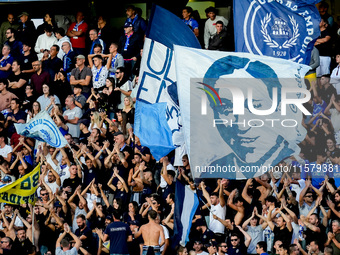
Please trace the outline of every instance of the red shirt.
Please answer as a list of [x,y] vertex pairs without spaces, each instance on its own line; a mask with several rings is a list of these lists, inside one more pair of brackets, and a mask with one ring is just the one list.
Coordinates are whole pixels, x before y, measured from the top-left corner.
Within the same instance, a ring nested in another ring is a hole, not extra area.
[[[88,26],[86,22],[83,22],[83,23],[79,25],[77,31],[83,30],[83,34],[81,36],[75,37],[70,37],[70,40],[72,44],[73,49],[74,48],[85,48],[85,45],[86,33],[88,29]],[[70,31],[74,30],[75,26],[76,26],[77,22],[73,22],[68,29],[68,31]]]

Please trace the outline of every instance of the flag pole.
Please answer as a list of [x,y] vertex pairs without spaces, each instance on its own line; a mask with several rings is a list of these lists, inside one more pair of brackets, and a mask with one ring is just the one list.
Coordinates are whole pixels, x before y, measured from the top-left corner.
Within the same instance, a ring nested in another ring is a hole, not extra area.
[[[75,159],[81,168],[83,170],[84,170],[82,166],[82,163],[81,165],[77,157],[75,157]],[[73,154],[75,153],[73,149],[72,148],[69,143],[67,143],[68,147],[69,147]]]
[[34,246],[34,234],[35,230],[34,226],[35,222],[35,218],[34,207],[31,209],[33,209],[31,213],[32,213],[32,243]]

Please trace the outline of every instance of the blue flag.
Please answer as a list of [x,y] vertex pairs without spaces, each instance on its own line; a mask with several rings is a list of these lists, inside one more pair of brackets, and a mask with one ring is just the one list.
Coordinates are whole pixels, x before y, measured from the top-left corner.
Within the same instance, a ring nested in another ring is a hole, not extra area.
[[18,134],[27,137],[33,138],[39,141],[45,142],[51,146],[56,148],[60,148],[65,147],[68,143],[54,122],[46,111],[43,111],[39,113],[27,123],[23,124],[14,124]]
[[296,62],[309,65],[310,59],[310,55],[315,41],[320,34],[319,24],[321,20],[319,13],[315,5],[321,0],[308,0],[304,1],[294,0],[282,0],[278,1],[258,0],[234,0],[234,26],[240,29],[235,29],[235,48],[237,52],[244,52],[292,60]]
[[[201,48],[199,43],[194,34],[187,25],[175,15],[168,11],[158,6],[153,6],[144,46],[139,77],[139,87],[136,99],[135,133],[140,139],[143,146],[147,146],[150,150],[153,156],[158,160],[176,148],[180,151],[178,155],[184,154],[184,138],[182,128],[178,101],[176,72],[173,57],[173,48],[174,44],[196,48]],[[157,105],[165,103],[165,107]],[[157,130],[160,132],[149,132],[152,130]],[[159,135],[162,128],[164,130],[161,135]],[[162,111],[157,114],[155,111]],[[141,123],[147,122],[145,125]]]
[[174,226],[174,245],[180,244],[184,247],[189,240],[189,235],[192,223],[192,220],[199,205],[199,201],[196,192],[190,189],[189,185],[185,186],[179,181],[176,181],[175,201]]

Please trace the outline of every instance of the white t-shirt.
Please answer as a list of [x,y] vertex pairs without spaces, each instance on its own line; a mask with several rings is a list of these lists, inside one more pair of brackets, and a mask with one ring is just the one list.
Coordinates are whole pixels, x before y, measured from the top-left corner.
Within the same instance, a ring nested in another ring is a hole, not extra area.
[[86,209],[81,209],[77,206],[75,210],[74,216],[72,224],[72,232],[75,233],[75,232],[78,228],[78,226],[76,220],[77,216],[83,214],[85,217],[87,214],[85,210]]
[[61,186],[63,186],[63,184],[64,180],[70,178],[70,175],[69,166],[66,165],[66,167],[62,169],[61,166],[58,166],[57,171],[60,177],[61,181]]
[[102,67],[98,69],[94,66],[93,66],[91,70],[92,72],[92,77],[93,87],[96,89],[100,88],[105,86],[106,80],[106,79],[108,76],[108,70],[106,66],[102,66]]
[[[68,118],[68,120],[73,120],[77,118],[81,118],[83,114],[81,109],[77,106],[72,109],[69,109],[65,111],[63,115],[64,117],[67,116]],[[65,124],[69,127],[68,133],[72,135],[72,137],[80,138],[79,137],[80,133],[80,129],[79,128],[80,124],[73,124],[68,122],[68,123]]]
[[299,184],[300,185],[296,184],[292,184],[290,185],[291,187],[291,191],[295,191],[296,193],[296,200],[299,201],[300,194],[303,189],[304,189],[305,185],[305,180],[301,179],[299,180],[297,180]]
[[[166,227],[162,225],[161,225],[163,229],[165,238],[164,242],[165,240],[170,238],[168,229]],[[164,245],[166,244],[164,244],[160,247],[160,251],[161,253],[164,249]],[[159,243],[161,243],[161,237],[159,237]]]
[[[19,217],[16,217],[14,224],[14,226],[18,227],[22,227],[24,226],[22,221],[21,221]],[[3,230],[4,229],[2,220],[0,223],[0,230]],[[12,216],[9,218],[13,219],[14,215],[13,213]]]
[[[129,80],[125,82],[120,88],[122,90],[127,91],[125,92],[132,91],[132,82]],[[121,103],[116,107],[121,110],[124,108],[124,100],[125,96],[122,92],[121,95]]]
[[60,187],[56,182],[56,181],[52,183],[49,183],[48,180],[48,176],[46,175],[44,179],[46,183],[51,189],[54,195],[56,191],[56,190],[60,188]]
[[[161,188],[165,188],[167,185],[167,183],[163,177],[164,176],[161,176],[161,180],[160,185]],[[176,171],[173,165],[172,164],[168,164],[167,166],[167,170],[173,170],[176,174]]]
[[210,218],[209,229],[215,233],[219,233],[224,234],[225,227],[222,223],[217,220],[216,221],[213,217],[213,214],[222,219],[223,220],[225,220],[226,212],[226,205],[223,207],[221,207],[220,203],[217,205],[211,205],[210,214]]
[[5,145],[4,148],[0,148],[0,155],[4,157],[4,158],[8,157],[6,156],[13,151],[12,147],[8,145]]

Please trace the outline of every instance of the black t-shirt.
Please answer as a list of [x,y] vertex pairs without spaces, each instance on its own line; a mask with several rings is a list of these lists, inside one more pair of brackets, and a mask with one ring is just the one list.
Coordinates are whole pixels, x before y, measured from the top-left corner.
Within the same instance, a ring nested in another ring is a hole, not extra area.
[[37,97],[33,94],[34,95],[27,97],[25,94],[22,106],[22,110],[27,111],[25,110],[32,111],[32,107],[34,102],[36,101]]
[[77,176],[76,177],[72,179],[70,178],[65,179],[63,183],[63,187],[67,187],[70,186],[72,190],[72,194],[78,186],[82,184],[82,179]]
[[16,75],[12,72],[8,78],[9,81],[12,82],[17,82],[21,79],[25,80],[26,82],[22,87],[15,89],[12,88],[8,88],[9,91],[13,93],[22,101],[25,97],[25,89],[27,81],[28,80],[26,75],[22,73],[21,73],[18,75]]
[[[328,40],[330,41],[315,46],[319,51],[319,55],[322,56],[331,56],[331,48],[332,50],[331,44],[331,40]],[[321,31],[321,33],[318,39],[323,39],[327,37],[325,36],[331,36],[331,33],[329,28],[327,28],[323,31]]]
[[232,246],[228,246],[228,252],[227,250],[228,255],[246,255],[247,253],[247,247],[243,244],[245,243],[241,243],[238,247],[234,248]]
[[281,240],[284,245],[288,246],[291,242],[292,236],[292,232],[289,231],[287,227],[281,230],[280,227],[276,226],[275,226],[273,231],[274,233],[274,244],[277,240]]
[[[37,55],[31,50],[30,54],[26,56],[25,57],[22,53],[19,58],[20,63],[21,71],[26,70],[31,70],[32,68],[32,62],[38,60]],[[31,78],[29,77],[34,73],[29,73],[24,75],[28,76],[27,77],[27,78]]]
[[82,132],[80,132],[79,139],[79,143],[81,143],[81,142],[85,144],[87,143],[87,138],[90,137],[91,133],[91,132],[86,133],[86,134]]
[[86,187],[90,184],[90,183],[95,177],[95,183],[98,184],[98,169],[93,166],[91,167],[93,168],[89,169],[88,168],[85,164],[81,165],[83,166],[84,180],[83,186]]
[[79,228],[75,231],[75,235],[79,237],[81,237],[83,235],[87,237],[86,239],[81,240],[82,242],[82,247],[91,253],[92,253],[94,248],[93,245],[93,239],[92,230],[88,227],[86,227],[82,230],[79,229]]
[[305,237],[306,243],[306,245],[309,245],[311,241],[317,240],[319,243],[319,249],[322,250],[323,250],[323,245],[326,241],[327,239],[326,232],[326,228],[321,224],[319,224],[318,227],[320,228],[320,232],[315,232],[308,228],[307,229],[305,232],[306,238]]
[[337,92],[333,85],[330,85],[326,90],[324,87],[320,90],[321,94],[320,92],[321,95],[320,95],[323,101],[325,101],[327,105],[330,103],[330,99],[334,93],[335,97],[337,94]]
[[16,238],[13,243],[11,249],[14,254],[20,254],[24,255],[26,254],[30,254],[31,250],[31,249],[33,245],[29,239],[27,238],[22,242],[21,243],[17,237]]

